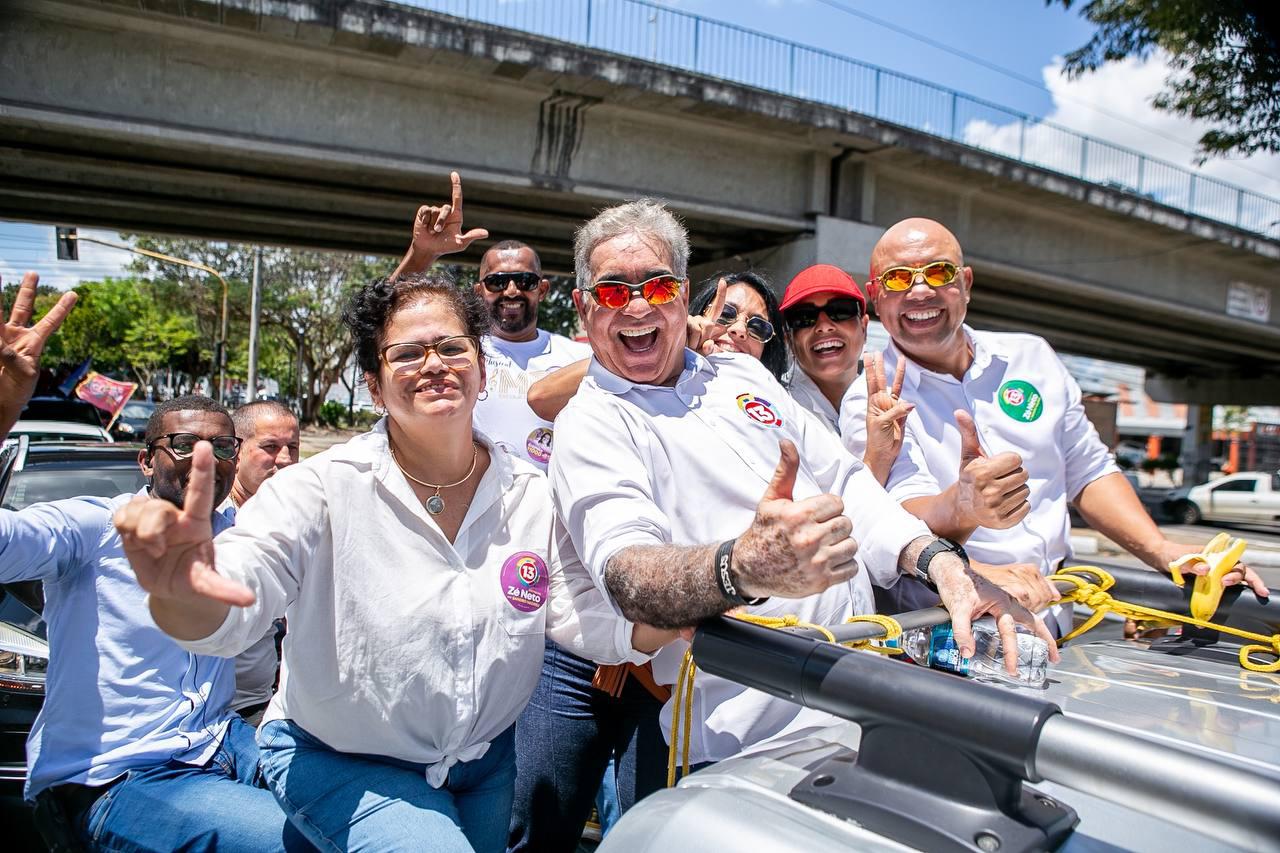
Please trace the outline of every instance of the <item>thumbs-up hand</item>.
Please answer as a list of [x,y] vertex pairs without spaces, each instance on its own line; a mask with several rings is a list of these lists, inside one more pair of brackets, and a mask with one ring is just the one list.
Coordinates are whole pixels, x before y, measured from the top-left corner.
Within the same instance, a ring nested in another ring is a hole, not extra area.
[[248,588],[217,573],[214,567],[214,550],[211,517],[216,487],[212,446],[208,441],[199,441],[195,447],[183,507],[179,508],[164,499],[139,496],[116,512],[114,522],[140,586],[151,594],[153,601],[162,600],[181,607],[192,605],[207,612],[210,602],[246,607],[255,601],[255,596]]
[[855,575],[857,543],[851,538],[852,524],[844,514],[844,502],[835,495],[823,494],[796,501],[793,492],[799,466],[799,455],[794,443],[785,439],[780,442],[780,459],[771,481],[766,488],[751,526],[738,539],[734,549],[732,570],[737,578],[737,586],[744,597],[776,596],[798,598],[818,593]]
[[954,415],[960,434],[960,467],[956,488],[957,507],[966,524],[994,529],[1010,528],[1020,522],[1030,512],[1028,475],[1018,454],[1006,451],[989,458],[981,447],[976,426],[971,416],[962,410],[955,410]]

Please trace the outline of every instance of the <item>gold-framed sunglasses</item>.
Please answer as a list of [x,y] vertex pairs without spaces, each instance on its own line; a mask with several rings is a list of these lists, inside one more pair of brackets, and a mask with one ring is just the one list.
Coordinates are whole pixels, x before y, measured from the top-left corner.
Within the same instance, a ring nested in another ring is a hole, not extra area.
[[897,292],[907,291],[912,287],[917,277],[921,277],[928,286],[937,289],[952,284],[959,272],[959,267],[948,261],[935,261],[920,267],[901,266],[892,267],[882,271],[875,279],[888,291]]

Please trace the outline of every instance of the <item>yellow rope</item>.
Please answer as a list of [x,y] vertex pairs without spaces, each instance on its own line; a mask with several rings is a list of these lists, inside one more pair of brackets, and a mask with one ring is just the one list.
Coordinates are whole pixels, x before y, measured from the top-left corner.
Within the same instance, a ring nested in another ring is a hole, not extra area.
[[880,614],[869,614],[853,616],[846,620],[846,624],[864,622],[876,624],[886,630],[883,638],[850,641],[841,644],[849,648],[866,650],[889,655],[899,655],[905,653],[901,647],[882,644],[898,639],[902,633],[902,628],[895,618]]
[[[689,774],[689,756],[692,726],[693,687],[697,669],[690,647],[684,655],[673,694],[671,733],[668,760],[667,787],[674,786],[680,768],[680,779]],[[768,617],[737,611],[725,615],[750,623],[773,629],[802,628],[819,632],[828,642],[837,643],[834,634],[824,626],[800,620],[798,616],[790,614],[779,617]],[[885,629],[884,641],[896,639],[903,632],[900,624],[892,617],[876,614],[850,617],[847,622],[871,622]],[[886,654],[902,654],[901,648],[872,645],[873,640],[860,640],[843,644],[856,649],[865,649]]]
[[[1063,643],[1082,635],[1100,623],[1108,611],[1126,618],[1138,620],[1157,620],[1190,625],[1217,631],[1253,641],[1239,649],[1239,664],[1248,671],[1261,673],[1280,672],[1280,634],[1267,636],[1212,622],[1207,619],[1164,611],[1117,600],[1107,592],[1115,583],[1114,579],[1107,571],[1091,566],[1074,566],[1049,577],[1050,582],[1068,582],[1076,588],[1062,597],[1062,602],[1077,602],[1092,609],[1093,613],[1083,624],[1062,638]],[[1273,659],[1268,663],[1258,663],[1251,658],[1256,654],[1270,655]],[[1087,580],[1091,574],[1097,581]]]

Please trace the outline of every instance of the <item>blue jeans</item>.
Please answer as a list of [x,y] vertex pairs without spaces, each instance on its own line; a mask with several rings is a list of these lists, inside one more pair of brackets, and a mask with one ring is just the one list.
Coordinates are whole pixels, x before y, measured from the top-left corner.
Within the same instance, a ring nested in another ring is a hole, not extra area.
[[538,853],[574,852],[611,755],[615,761],[618,806],[623,813],[638,800],[666,785],[667,748],[657,721],[661,703],[633,678],[626,681],[621,697],[615,698],[591,686],[595,664],[568,653],[547,640],[541,677],[530,702],[516,724],[518,773],[508,850]]
[[218,751],[202,768],[175,762],[140,770],[133,770],[101,796],[86,812],[84,826],[90,848],[113,851],[244,851],[250,853],[275,850],[304,851],[312,848],[292,826],[270,792],[259,784],[259,753],[252,728],[237,717],[231,720]]
[[452,766],[443,787],[435,789],[425,780],[426,765],[382,756],[337,752],[287,719],[268,722],[259,730],[263,775],[293,824],[318,848],[325,851],[427,851],[434,853],[494,853],[502,852],[510,817],[515,773],[514,726],[492,741],[484,757]]
[[595,804],[601,829],[601,838],[605,837],[619,819],[621,814],[617,791],[616,762],[611,754],[603,776],[601,785],[595,799]]

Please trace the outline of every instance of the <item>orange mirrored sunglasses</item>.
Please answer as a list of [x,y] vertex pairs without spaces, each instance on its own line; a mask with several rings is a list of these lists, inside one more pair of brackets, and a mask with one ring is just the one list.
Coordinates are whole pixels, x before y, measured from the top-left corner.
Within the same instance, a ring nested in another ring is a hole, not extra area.
[[626,307],[635,296],[640,295],[649,305],[658,306],[669,303],[677,298],[683,285],[683,281],[673,275],[659,275],[637,284],[619,281],[600,281],[588,289],[598,304],[609,309],[618,310]]

